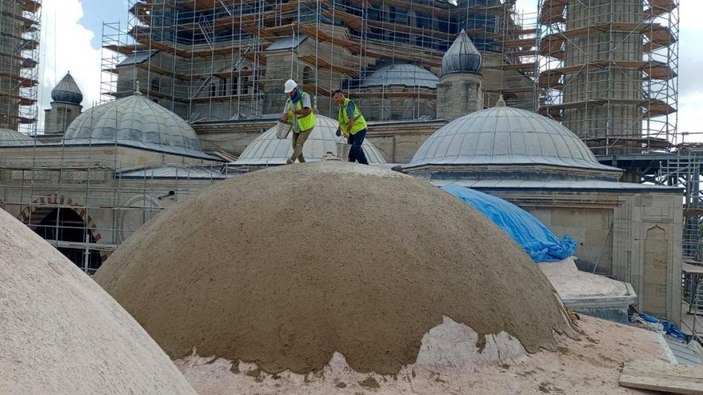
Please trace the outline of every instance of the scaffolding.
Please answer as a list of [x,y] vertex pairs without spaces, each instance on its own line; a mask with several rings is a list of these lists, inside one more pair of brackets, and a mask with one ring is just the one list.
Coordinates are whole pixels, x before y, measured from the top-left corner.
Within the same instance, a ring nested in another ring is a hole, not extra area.
[[102,27],[101,66],[100,97],[100,104],[114,100],[117,87],[117,78],[118,76],[117,65],[121,63],[131,51],[125,52],[124,48],[129,48],[130,44],[129,37],[123,30],[120,21],[113,23],[103,23]]
[[221,163],[212,162],[205,164],[171,163],[163,159],[165,155],[156,154],[136,169],[133,163],[122,163],[125,147],[120,145],[78,146],[60,143],[44,144],[35,141],[33,146],[32,142],[12,146],[0,144],[0,208],[16,217],[62,253],[88,274],[93,274],[107,258],[111,252],[147,221],[171,205],[226,177]]
[[37,105],[38,85],[38,67],[41,12],[41,0],[0,0],[0,127],[29,134],[36,134],[38,112]]
[[103,93],[112,97],[123,97],[133,92],[136,79],[140,81],[142,92],[187,120],[223,120],[253,118],[280,112],[285,98],[282,89],[284,80],[293,78],[315,97],[318,110],[325,115],[336,115],[336,105],[330,98],[331,91],[341,88],[360,103],[368,120],[406,120],[434,118],[436,114],[436,85],[443,55],[463,28],[484,56],[484,103],[491,106],[502,93],[511,105],[534,110],[534,78],[536,67],[536,15],[518,14],[512,0],[465,0],[454,2],[427,0],[400,1],[396,0],[251,0],[235,1],[213,0],[167,0],[163,1],[129,0],[130,17],[126,34],[117,34],[109,23],[104,30]]
[[560,121],[579,136],[598,155],[637,153],[668,150],[676,143],[679,4],[677,0],[587,0],[540,0],[538,23],[540,75],[537,82],[543,93],[539,112]]
[[702,257],[699,251],[701,216],[703,212],[703,198],[700,187],[701,167],[703,163],[703,152],[692,147],[683,147],[667,157],[659,160],[657,175],[657,183],[661,185],[680,187],[684,189],[683,194],[683,210],[684,218],[683,227],[682,254],[683,258],[700,261]]

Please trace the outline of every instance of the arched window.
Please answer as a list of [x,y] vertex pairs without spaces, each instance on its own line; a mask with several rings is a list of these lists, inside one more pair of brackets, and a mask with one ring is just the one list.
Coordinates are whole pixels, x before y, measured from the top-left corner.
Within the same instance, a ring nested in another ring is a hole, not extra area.
[[227,82],[227,80],[225,79],[220,79],[219,81],[218,79],[219,91],[218,96],[226,96]]
[[[34,232],[46,240],[73,242],[77,245],[86,241],[90,243],[97,243],[89,227],[84,220],[77,212],[72,209],[66,208],[56,208],[47,213],[35,228]],[[56,247],[60,252],[88,274],[93,274],[101,266],[102,262],[99,252],[93,248],[87,255],[85,249],[73,246],[69,247]]]
[[312,68],[308,66],[305,66],[303,70],[303,84],[310,84],[314,83],[314,74]]
[[239,79],[237,76],[233,76],[230,80],[230,95],[238,95],[239,85]]
[[160,90],[160,81],[158,78],[154,78],[151,82],[151,90],[155,92],[159,92]]
[[240,90],[240,94],[244,95],[248,95],[249,93],[249,85],[250,81],[249,74],[249,68],[247,67],[243,67],[242,70],[242,74]]

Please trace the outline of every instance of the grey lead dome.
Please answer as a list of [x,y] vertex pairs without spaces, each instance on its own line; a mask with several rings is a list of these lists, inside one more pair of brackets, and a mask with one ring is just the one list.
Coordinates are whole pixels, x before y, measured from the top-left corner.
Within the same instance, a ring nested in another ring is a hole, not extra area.
[[400,64],[394,64],[381,67],[370,75],[361,83],[361,87],[399,86],[422,87],[436,89],[439,78],[431,72],[415,65],[402,63]]
[[64,140],[68,144],[82,144],[115,143],[128,145],[165,152],[184,154],[203,155],[200,142],[191,126],[176,114],[153,102],[138,92],[133,95],[94,107],[84,112],[76,118],[66,130]]
[[34,139],[20,132],[4,128],[0,128],[0,146],[9,146],[28,145],[32,145],[36,142]]
[[[264,132],[248,145],[233,165],[266,165],[285,164],[288,157],[292,154],[291,137],[284,139],[276,138],[277,127],[273,127]],[[307,161],[318,161],[323,160],[327,152],[337,153],[337,143],[338,139],[335,135],[338,125],[338,121],[318,114],[316,118],[316,125],[304,146],[303,152]],[[386,163],[382,154],[365,138],[362,147],[370,165]]]
[[83,96],[77,84],[69,72],[64,76],[54,88],[51,93],[52,101],[70,103],[80,105],[83,99]]
[[563,125],[546,117],[529,111],[502,106],[499,106],[469,114],[454,120],[438,130],[422,144],[412,159],[410,166],[435,165],[500,165],[535,164],[606,171],[614,171],[618,169],[600,164],[590,150],[576,135]]
[[462,30],[444,56],[443,55],[441,73],[444,74],[459,72],[479,73],[482,63],[482,56],[464,30]]

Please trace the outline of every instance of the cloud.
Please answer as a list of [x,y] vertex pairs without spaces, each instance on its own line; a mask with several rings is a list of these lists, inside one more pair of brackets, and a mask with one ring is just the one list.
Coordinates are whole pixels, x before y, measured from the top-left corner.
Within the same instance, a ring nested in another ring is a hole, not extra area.
[[694,77],[698,75],[703,68],[703,54],[700,50],[700,43],[703,38],[703,24],[700,23],[699,15],[703,12],[703,2],[690,0],[682,1],[680,12],[679,53],[679,91],[680,95],[684,96],[698,92],[703,91],[703,80]]
[[51,91],[61,78],[69,71],[76,81],[83,94],[83,103],[84,109],[100,101],[101,51],[91,46],[94,33],[81,25],[79,21],[83,16],[83,8],[79,0],[44,0],[42,4],[41,45],[40,54],[39,77],[41,84],[39,92],[40,105],[38,130],[44,130],[44,109],[50,108],[51,96]]

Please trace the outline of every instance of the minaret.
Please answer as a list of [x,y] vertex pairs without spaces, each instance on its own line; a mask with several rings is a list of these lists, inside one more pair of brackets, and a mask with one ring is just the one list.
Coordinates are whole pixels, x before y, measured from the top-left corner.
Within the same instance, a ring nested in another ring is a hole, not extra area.
[[45,134],[63,133],[74,119],[81,113],[83,96],[73,77],[68,72],[56,86],[51,93],[52,100],[50,109],[45,110],[45,126],[44,130]]
[[476,111],[483,110],[483,96],[482,87],[483,77],[480,73],[483,58],[463,29],[443,57],[441,72],[437,89],[437,118],[451,120]]

